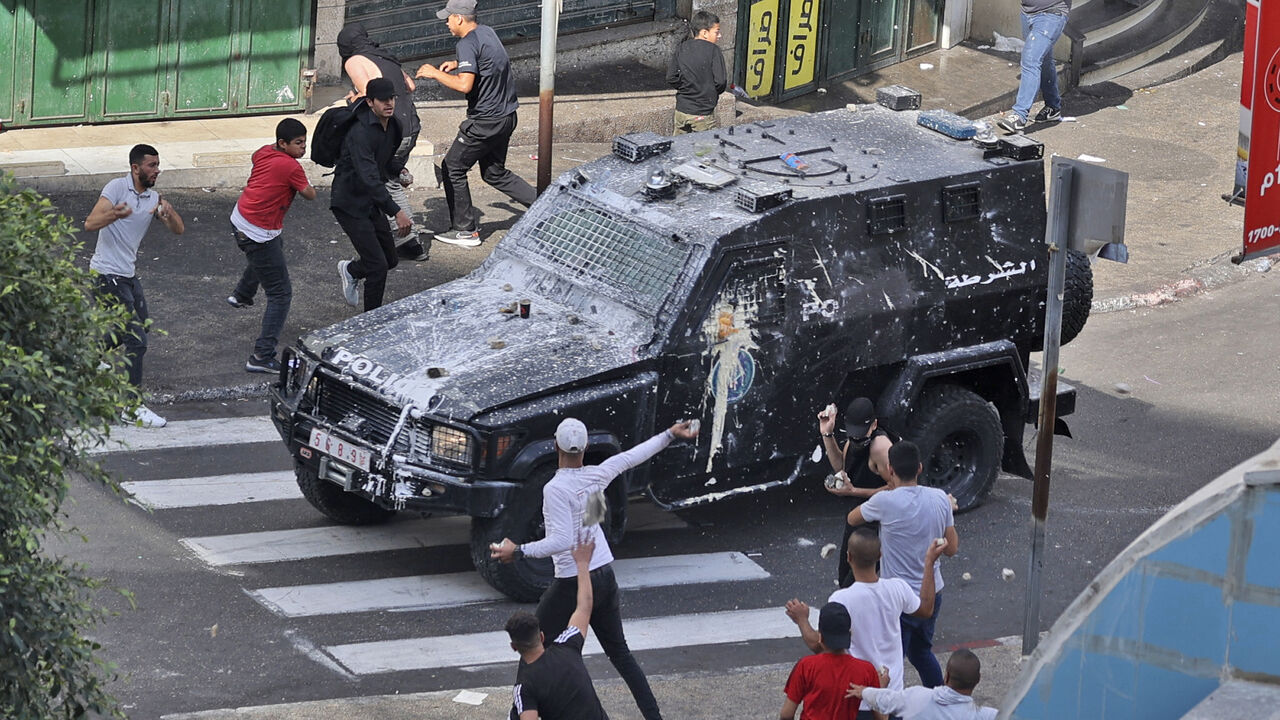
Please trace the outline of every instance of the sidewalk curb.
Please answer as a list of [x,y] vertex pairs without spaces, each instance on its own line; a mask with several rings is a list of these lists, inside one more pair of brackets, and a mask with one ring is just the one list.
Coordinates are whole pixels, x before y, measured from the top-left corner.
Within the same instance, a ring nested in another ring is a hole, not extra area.
[[1193,270],[1188,276],[1161,286],[1152,291],[1093,301],[1090,312],[1097,314],[1148,307],[1157,307],[1198,295],[1205,291],[1235,283],[1261,273],[1266,273],[1280,264],[1280,257],[1273,256],[1247,261],[1239,265],[1229,264],[1218,264],[1231,253],[1224,253],[1207,261],[1205,266]]

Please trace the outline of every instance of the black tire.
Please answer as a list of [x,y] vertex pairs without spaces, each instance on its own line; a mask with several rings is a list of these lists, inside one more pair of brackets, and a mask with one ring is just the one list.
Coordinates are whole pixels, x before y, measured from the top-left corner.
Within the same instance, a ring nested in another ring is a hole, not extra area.
[[309,503],[326,517],[335,522],[345,525],[371,525],[385,522],[395,514],[394,510],[385,509],[353,493],[347,492],[332,482],[319,478],[317,472],[301,463],[295,463],[295,474],[300,490]]
[[542,510],[542,490],[555,472],[555,466],[544,466],[534,471],[521,488],[514,492],[509,503],[498,517],[490,518],[474,517],[471,524],[470,549],[474,567],[490,585],[508,597],[519,602],[536,602],[554,578],[554,568],[551,558],[536,559],[525,557],[508,564],[490,558],[490,545],[508,538],[519,545],[545,537]]
[[1001,467],[1004,437],[999,415],[993,406],[974,392],[955,385],[941,385],[926,390],[917,409],[911,415],[906,436],[919,446],[923,467],[919,480],[919,485],[937,487],[955,496],[960,512],[979,506],[989,491]]
[[[471,523],[470,550],[475,568],[490,585],[512,599],[521,602],[536,602],[555,576],[552,558],[522,558],[510,564],[504,564],[490,558],[490,545],[509,538],[518,545],[545,537],[542,508],[542,489],[555,473],[556,467],[548,465],[535,470],[521,488],[515,492],[502,514],[495,518],[473,518]],[[625,532],[627,503],[623,479],[617,479],[606,489],[609,511],[603,524],[604,534],[611,546],[617,545]]]
[[1084,329],[1090,313],[1093,294],[1093,281],[1091,265],[1088,256],[1081,252],[1069,249],[1066,258],[1066,268],[1060,344],[1065,345],[1075,338]]

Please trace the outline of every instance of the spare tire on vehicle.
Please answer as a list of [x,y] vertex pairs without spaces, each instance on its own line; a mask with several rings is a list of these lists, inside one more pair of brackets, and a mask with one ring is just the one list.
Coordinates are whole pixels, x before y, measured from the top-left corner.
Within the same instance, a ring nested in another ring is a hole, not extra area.
[[1068,249],[1066,257],[1066,268],[1060,344],[1065,345],[1075,338],[1084,328],[1090,312],[1093,295],[1092,272],[1089,257],[1082,252]]

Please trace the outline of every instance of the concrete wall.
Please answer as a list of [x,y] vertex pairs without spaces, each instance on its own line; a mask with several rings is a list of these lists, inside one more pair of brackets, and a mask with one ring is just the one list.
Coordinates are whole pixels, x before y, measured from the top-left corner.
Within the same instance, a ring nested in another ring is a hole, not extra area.
[[313,37],[314,47],[313,66],[316,71],[316,81],[321,84],[335,84],[339,82],[341,74],[341,62],[336,46],[336,37],[345,22],[345,0],[317,0],[316,17],[316,25]]
[[1280,683],[1280,655],[1275,646],[1280,633],[1280,564],[1274,558],[1280,544],[1280,446],[1279,442],[1268,451],[1223,475],[1166,515],[1118,556],[1064,613],[1036,652],[1005,704],[1001,717],[1035,720],[1073,718],[1180,718],[1228,680],[1239,678],[1270,684]]

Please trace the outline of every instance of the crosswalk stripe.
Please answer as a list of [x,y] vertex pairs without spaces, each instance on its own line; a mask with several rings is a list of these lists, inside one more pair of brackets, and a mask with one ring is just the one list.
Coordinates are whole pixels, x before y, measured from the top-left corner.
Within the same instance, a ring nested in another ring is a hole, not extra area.
[[[499,663],[515,663],[518,658],[510,649],[508,636],[504,631],[325,646],[323,650],[350,671],[358,675]],[[759,609],[702,613],[626,620],[624,624],[630,650],[637,651],[799,637],[799,631],[780,606]],[[584,654],[603,654],[602,650],[593,633],[588,633]],[[816,623],[817,610],[811,610],[811,622]]]
[[276,562],[424,547],[469,544],[469,518],[465,517],[447,517],[399,522],[376,526],[333,526],[187,538],[180,541],[205,562],[214,566]]
[[142,428],[134,426],[112,427],[110,439],[96,447],[87,450],[91,454],[97,454],[191,447],[205,447],[247,443],[279,441],[280,437],[268,416],[221,418],[169,422],[164,428]]
[[[259,589],[248,592],[258,601],[279,614],[291,617],[374,611],[430,610],[475,603],[501,601],[505,597],[489,586],[474,572],[430,575]],[[747,581],[770,578],[770,574],[738,551],[614,560],[613,564],[620,589],[630,589],[706,583]]]
[[121,483],[121,488],[131,494],[136,502],[150,509],[166,509],[224,505],[283,499],[296,499],[302,497],[293,472],[289,471],[247,473],[216,476],[149,481],[131,481]]

